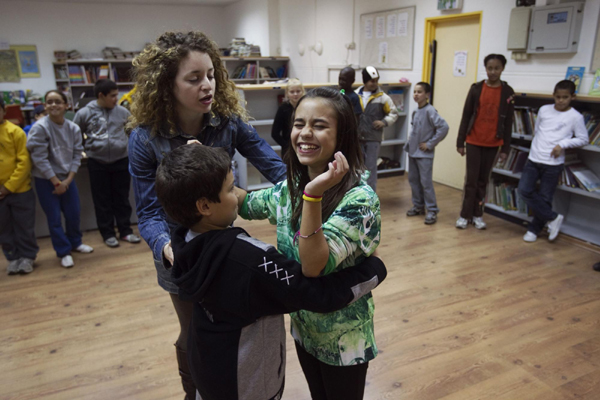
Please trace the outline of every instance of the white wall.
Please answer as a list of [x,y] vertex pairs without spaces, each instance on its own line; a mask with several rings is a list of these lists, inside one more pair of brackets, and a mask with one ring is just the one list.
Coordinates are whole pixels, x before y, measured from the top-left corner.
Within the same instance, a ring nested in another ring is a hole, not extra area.
[[262,56],[270,56],[270,31],[277,30],[277,27],[270,29],[269,12],[269,0],[242,0],[225,7],[224,12],[225,41],[224,45],[227,46],[233,37],[244,37],[247,43],[260,46]]
[[[305,82],[324,82],[337,80],[328,78],[327,69],[328,65],[346,64],[347,51],[343,44],[355,41],[360,46],[360,35],[359,26],[361,14],[416,5],[413,69],[409,71],[382,71],[382,81],[395,81],[402,77],[406,77],[413,82],[421,81],[422,74],[424,23],[425,18],[446,15],[436,9],[436,0],[394,0],[314,0],[307,2],[299,2],[295,0],[280,0],[281,34],[282,55],[291,57],[291,76],[296,76]],[[593,72],[589,70],[600,6],[600,0],[586,0],[583,24],[578,52],[574,54],[532,55],[528,61],[510,61],[510,53],[506,48],[510,11],[516,2],[508,0],[464,0],[462,12],[483,11],[482,29],[478,67],[478,79],[485,79],[485,72],[482,67],[483,59],[488,53],[503,53],[509,60],[503,76],[515,90],[551,92],[556,82],[564,78],[568,66],[585,66],[587,70],[582,85],[581,93],[587,93],[591,84]],[[320,39],[325,47],[322,57],[307,51],[303,57],[298,54],[298,44],[302,43],[307,46],[313,44]],[[358,48],[351,52],[347,62],[358,65]],[[354,17],[355,34],[352,38],[353,2],[356,2]]]
[[116,46],[125,51],[141,50],[146,43],[154,40],[160,34],[169,30],[199,30],[205,32],[222,47],[229,43],[230,37],[226,33],[223,7],[171,5],[121,5],[113,3],[101,5],[89,3],[35,2],[24,2],[12,0],[0,2],[0,40],[7,41],[13,45],[36,45],[41,72],[41,78],[22,78],[20,83],[0,83],[0,90],[31,89],[39,94],[56,87],[52,65],[54,50],[78,50],[82,53],[100,53],[105,46]]

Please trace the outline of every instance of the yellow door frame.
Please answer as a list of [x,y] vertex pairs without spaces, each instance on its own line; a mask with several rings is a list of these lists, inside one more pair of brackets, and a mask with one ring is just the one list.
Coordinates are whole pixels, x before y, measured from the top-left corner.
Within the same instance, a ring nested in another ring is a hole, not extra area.
[[[479,24],[479,38],[477,50],[477,61],[479,56],[481,37],[481,33],[482,11],[448,15],[443,16],[426,18],[425,21],[424,48],[422,81],[430,83],[432,54],[429,50],[429,46],[436,37],[436,29],[438,23],[452,20],[471,19],[478,16]],[[475,74],[475,82],[477,79],[477,74]]]

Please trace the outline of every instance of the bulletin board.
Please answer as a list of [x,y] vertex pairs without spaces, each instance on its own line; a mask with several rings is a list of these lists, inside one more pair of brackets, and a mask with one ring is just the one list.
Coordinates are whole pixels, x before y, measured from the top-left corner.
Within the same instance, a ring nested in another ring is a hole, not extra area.
[[[591,73],[595,73],[596,70],[600,68],[600,26],[597,26],[596,39],[595,37],[595,42],[592,59],[592,63],[590,71]],[[597,25],[600,20],[600,16],[598,22],[597,20]]]
[[359,65],[364,66],[371,65],[381,69],[412,69],[413,55],[414,31],[415,6],[360,15],[360,42]]

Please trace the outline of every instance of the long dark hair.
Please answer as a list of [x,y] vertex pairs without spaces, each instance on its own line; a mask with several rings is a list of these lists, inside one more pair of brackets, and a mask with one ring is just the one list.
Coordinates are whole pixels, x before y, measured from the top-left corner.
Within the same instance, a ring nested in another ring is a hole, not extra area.
[[[296,110],[304,100],[318,98],[325,100],[335,112],[337,119],[337,132],[335,152],[341,151],[348,160],[349,170],[340,183],[325,192],[322,201],[322,216],[324,221],[331,215],[346,193],[360,182],[360,176],[365,169],[363,161],[362,151],[360,147],[357,121],[350,100],[336,89],[325,87],[319,87],[311,90],[298,101]],[[290,194],[293,213],[291,222],[293,228],[297,227],[302,210],[302,195],[305,187],[310,181],[308,167],[300,163],[294,150],[291,145],[284,157],[287,167],[287,181]],[[333,153],[330,161],[334,160]],[[292,121],[295,119],[295,112]]]

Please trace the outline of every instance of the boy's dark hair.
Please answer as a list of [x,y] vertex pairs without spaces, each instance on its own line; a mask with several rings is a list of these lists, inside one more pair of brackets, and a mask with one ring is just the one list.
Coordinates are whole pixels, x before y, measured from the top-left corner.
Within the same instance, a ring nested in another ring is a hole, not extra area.
[[487,66],[488,61],[495,59],[500,61],[503,67],[503,69],[506,65],[507,62],[506,57],[500,54],[490,54],[486,56],[484,60],[484,66]]
[[429,83],[425,82],[419,82],[414,86],[421,86],[425,92],[426,93],[431,93],[431,85]]
[[106,96],[112,91],[118,89],[117,84],[113,81],[109,79],[100,79],[95,83],[94,88],[94,94],[97,99],[101,93]]
[[[345,156],[348,162],[349,170],[339,183],[324,193],[322,204],[322,217],[324,222],[331,215],[346,193],[360,182],[360,175],[365,170],[358,132],[358,125],[350,99],[342,94],[338,90],[328,87],[319,87],[309,91],[297,102],[296,111],[302,102],[308,99],[322,99],[331,106],[335,113],[337,120],[337,129],[336,146],[334,152],[341,151]],[[291,145],[283,156],[287,166],[287,179],[292,205],[292,226],[296,229],[302,210],[302,195],[305,187],[310,181],[307,166],[301,164]],[[291,121],[295,120],[295,111]],[[334,160],[333,154],[330,161]]]
[[65,104],[68,104],[68,99],[66,95],[62,92],[56,89],[52,89],[45,93],[44,100],[45,102],[49,94],[54,93],[58,94],[62,99]]
[[191,228],[201,220],[196,205],[197,200],[204,198],[211,202],[220,203],[219,195],[227,175],[231,169],[231,160],[229,154],[222,148],[214,148],[197,144],[181,145],[167,154],[163,159],[157,170],[155,188],[158,199],[167,215],[175,221],[187,228]]
[[45,112],[45,108],[44,105],[39,105],[35,107],[34,112],[34,116],[36,116],[44,113]]
[[559,90],[567,90],[569,91],[571,95],[575,95],[576,87],[574,82],[569,80],[561,80],[555,85],[553,94],[554,93],[556,93],[558,89]]
[[4,111],[5,107],[5,103],[3,98],[1,96],[0,99],[0,106]]

